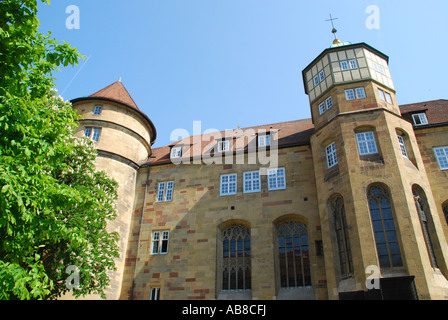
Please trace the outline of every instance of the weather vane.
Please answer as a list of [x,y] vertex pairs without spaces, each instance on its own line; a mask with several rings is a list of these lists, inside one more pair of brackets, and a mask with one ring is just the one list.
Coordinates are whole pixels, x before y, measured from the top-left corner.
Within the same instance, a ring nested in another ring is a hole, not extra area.
[[339,19],[337,18],[332,18],[332,16],[330,13],[330,19],[324,21],[327,21],[325,22],[331,21],[332,27],[333,27],[332,32],[334,35],[336,41],[337,39],[337,35],[336,37],[337,31],[337,30],[334,25],[334,22],[332,21]]

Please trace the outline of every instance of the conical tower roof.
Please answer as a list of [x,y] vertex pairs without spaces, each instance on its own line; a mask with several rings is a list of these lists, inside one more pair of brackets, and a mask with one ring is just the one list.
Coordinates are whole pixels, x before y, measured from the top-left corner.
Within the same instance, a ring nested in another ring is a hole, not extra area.
[[118,82],[113,83],[105,88],[100,90],[88,97],[97,97],[104,98],[117,101],[128,105],[138,110],[139,109],[127,90],[124,86],[121,81],[116,81]]

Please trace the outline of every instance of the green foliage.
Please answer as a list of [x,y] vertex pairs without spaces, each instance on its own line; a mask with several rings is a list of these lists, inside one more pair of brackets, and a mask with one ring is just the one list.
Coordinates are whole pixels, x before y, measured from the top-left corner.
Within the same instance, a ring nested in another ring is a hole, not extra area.
[[48,299],[55,298],[66,292],[67,266],[77,266],[80,271],[80,287],[72,293],[77,296],[93,293],[104,295],[104,288],[110,283],[106,271],[115,269],[114,258],[118,256],[118,235],[107,231],[106,224],[116,218],[115,201],[117,197],[117,183],[102,172],[96,172],[94,164],[96,153],[93,143],[86,139],[76,139],[74,135],[77,125],[77,116],[70,103],[66,102],[53,90],[54,82],[52,75],[59,67],[76,64],[81,57],[77,51],[66,43],[60,45],[53,39],[38,32],[39,21],[36,16],[37,0],[1,0],[0,5],[0,235],[0,299]]

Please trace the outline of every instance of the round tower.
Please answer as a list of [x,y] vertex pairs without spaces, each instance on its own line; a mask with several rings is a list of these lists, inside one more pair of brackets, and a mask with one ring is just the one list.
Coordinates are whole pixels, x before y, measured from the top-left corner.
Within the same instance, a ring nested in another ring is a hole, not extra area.
[[336,38],[331,47],[325,50],[302,71],[305,91],[309,97],[312,117],[316,130],[311,139],[324,247],[328,291],[331,299],[360,296],[392,297],[395,293],[401,298],[440,299],[448,295],[447,245],[412,125],[402,117],[395,95],[395,89],[389,69],[389,57],[365,43],[354,44],[342,42]]
[[132,214],[135,194],[137,171],[141,164],[147,161],[151,153],[151,148],[156,138],[157,133],[153,123],[137,106],[120,80],[87,97],[72,100],[73,107],[81,117],[76,135],[80,137],[87,137],[95,142],[98,153],[96,160],[96,168],[106,172],[118,182],[117,218],[108,225],[110,232],[118,232],[120,236],[119,243],[119,252],[120,256],[116,261],[116,271],[110,273],[110,285],[105,291],[108,300],[118,300],[120,295]]

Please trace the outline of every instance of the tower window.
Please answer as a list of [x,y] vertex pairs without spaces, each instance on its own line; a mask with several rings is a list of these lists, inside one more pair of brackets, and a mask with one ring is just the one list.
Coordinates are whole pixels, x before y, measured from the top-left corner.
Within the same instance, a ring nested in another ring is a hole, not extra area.
[[368,132],[357,133],[356,136],[358,147],[359,153],[360,155],[377,154],[378,150],[376,144],[375,137],[374,133],[372,131]]
[[344,71],[349,70],[349,65],[347,61],[341,61],[340,64],[342,70]]
[[153,233],[152,246],[152,250],[151,251],[153,255],[163,254],[167,254],[168,252],[169,232],[170,231],[156,231],[154,232]]
[[277,169],[269,169],[267,170],[268,182],[268,190],[277,190],[286,189],[285,172],[285,168],[279,168]]
[[319,74],[319,81],[322,82],[325,78],[325,72],[323,71],[322,70]]
[[409,158],[406,147],[404,137],[401,135],[397,135],[399,143],[400,148],[403,156],[406,156],[404,157]]
[[222,196],[231,195],[235,195],[237,192],[237,174],[229,174],[227,175],[221,175],[220,188],[220,195]]
[[332,143],[326,147],[326,155],[328,168],[330,168],[338,164],[338,161],[337,156],[335,143],[334,142]]
[[102,111],[102,106],[97,105],[96,107],[95,105],[94,112],[93,114],[96,115],[100,115]]
[[97,128],[87,127],[84,130],[84,136],[90,139],[95,142],[98,142],[101,135],[101,128]]
[[317,86],[319,83],[319,76],[317,76],[319,75],[315,76],[313,80],[314,82],[314,86]]
[[356,94],[356,98],[359,99],[367,98],[366,97],[365,89],[363,88],[356,88],[355,90]]
[[354,90],[352,89],[347,89],[349,90],[345,90],[346,99],[349,101],[351,100],[355,100],[356,99],[355,97]]
[[441,170],[447,170],[448,168],[448,147],[440,147],[438,148],[434,148],[434,151]]
[[380,89],[378,89],[378,93],[381,100],[385,101],[391,104],[393,103],[392,100],[391,94]]
[[319,106],[319,112],[321,116],[323,113],[325,113],[326,109],[325,103],[323,101]]
[[367,98],[366,97],[365,89],[363,88],[357,88],[355,89],[351,89],[345,90],[346,99],[349,101],[351,100]]
[[358,62],[354,59],[350,60],[349,61],[350,69],[356,69],[358,68],[357,63]]
[[331,108],[333,106],[332,97],[330,97],[326,99],[326,108],[327,110]]
[[414,123],[416,126],[429,124],[425,113],[417,113],[419,114],[414,114],[412,115]]

